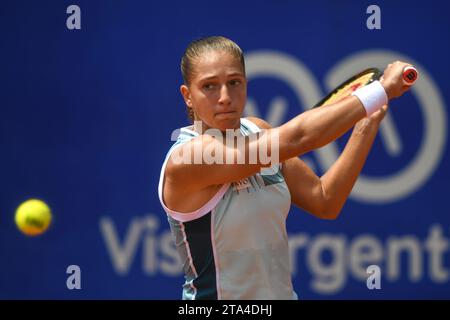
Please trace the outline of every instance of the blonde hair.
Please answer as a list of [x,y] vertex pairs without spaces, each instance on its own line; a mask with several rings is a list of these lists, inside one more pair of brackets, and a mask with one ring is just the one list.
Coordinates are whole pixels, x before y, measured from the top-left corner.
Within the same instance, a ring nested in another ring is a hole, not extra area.
[[[185,86],[189,86],[192,77],[194,73],[194,68],[195,60],[200,58],[205,52],[212,51],[223,51],[228,53],[240,61],[245,75],[245,64],[243,51],[241,49],[236,43],[229,39],[221,36],[210,36],[212,37],[201,38],[191,42],[186,49],[181,61],[181,72]],[[187,107],[188,118],[193,122],[194,120],[193,108]]]

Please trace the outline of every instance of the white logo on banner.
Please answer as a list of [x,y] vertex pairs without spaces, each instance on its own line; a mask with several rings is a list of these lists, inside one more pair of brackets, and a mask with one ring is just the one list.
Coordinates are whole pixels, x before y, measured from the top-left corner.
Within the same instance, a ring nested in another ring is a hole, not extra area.
[[[295,279],[301,274],[310,274],[309,288],[314,292],[321,294],[336,294],[345,289],[351,279],[368,284],[368,288],[381,288],[381,278],[389,283],[404,282],[415,283],[426,281],[437,284],[447,283],[450,279],[450,270],[445,264],[450,244],[450,240],[446,235],[447,225],[433,224],[420,232],[421,237],[413,234],[392,234],[385,240],[372,233],[358,234],[353,237],[342,234],[321,233],[317,234],[301,233],[289,233],[289,246],[291,261],[291,274]],[[101,216],[99,223],[100,232],[113,268],[117,275],[126,276],[131,272],[131,267],[137,259],[141,259],[140,267],[143,274],[150,276],[164,275],[170,277],[177,277],[182,275],[182,263],[172,239],[170,230],[162,229],[159,220],[160,214],[149,214],[145,216],[133,216],[128,225],[117,228],[117,224],[111,217]],[[66,280],[69,290],[76,282],[81,289],[81,271],[68,268],[67,273],[74,273]],[[330,257],[329,262],[323,259],[325,253]],[[374,270],[373,265],[379,266],[380,270]],[[372,273],[372,277],[368,277],[368,273]],[[381,267],[384,271],[382,276]]]
[[[403,60],[413,63],[420,71],[420,79],[411,90],[420,107],[424,122],[423,140],[415,142],[421,145],[416,155],[406,166],[396,173],[385,176],[374,176],[360,175],[351,195],[353,199],[369,203],[383,203],[396,201],[409,195],[421,187],[433,173],[439,163],[444,150],[446,135],[446,116],[444,102],[437,85],[423,66],[403,54],[386,50],[370,50],[357,53],[348,57],[332,68],[325,78],[328,92],[343,81],[357,72],[370,66],[375,66],[382,68],[394,60]],[[246,63],[247,75],[249,80],[259,77],[271,77],[283,81],[296,93],[299,105],[307,110],[324,96],[314,76],[306,66],[294,57],[275,51],[258,51],[246,55]],[[402,143],[392,117],[388,114],[382,123],[380,130],[380,135],[387,152],[391,156],[397,156],[402,151]],[[268,109],[266,120],[276,127],[286,120],[285,115],[287,111],[287,99],[280,97],[275,97]],[[324,173],[337,159],[340,153],[337,144],[335,142],[315,151],[321,169]],[[261,117],[261,113],[254,99],[249,97],[245,115],[253,115]],[[312,161],[307,161],[308,165],[313,166]]]

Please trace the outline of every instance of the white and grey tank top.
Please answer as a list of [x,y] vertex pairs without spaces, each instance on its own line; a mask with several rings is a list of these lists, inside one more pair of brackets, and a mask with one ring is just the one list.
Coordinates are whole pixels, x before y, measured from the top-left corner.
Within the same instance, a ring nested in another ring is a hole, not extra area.
[[[174,149],[199,135],[190,127],[180,128],[180,133],[176,141],[169,151],[162,167],[159,184],[159,198],[168,218],[174,243],[181,258],[185,275],[185,282],[183,286],[182,298],[187,300],[208,299],[294,299],[298,298],[292,286],[287,232],[285,224],[290,207],[291,199],[289,191],[281,171],[281,164],[277,164],[243,180],[225,184],[219,190],[205,205],[191,213],[181,213],[170,209],[164,204],[162,194],[166,163]],[[244,136],[261,131],[254,123],[242,117],[240,131]]]

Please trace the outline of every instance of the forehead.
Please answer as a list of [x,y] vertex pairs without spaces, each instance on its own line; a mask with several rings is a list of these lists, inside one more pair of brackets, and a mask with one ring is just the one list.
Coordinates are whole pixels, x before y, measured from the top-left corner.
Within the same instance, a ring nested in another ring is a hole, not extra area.
[[228,52],[220,51],[209,50],[204,52],[201,56],[196,59],[194,64],[195,72],[195,78],[200,79],[207,77],[211,77],[230,74],[239,74],[244,75],[242,65],[239,59]]

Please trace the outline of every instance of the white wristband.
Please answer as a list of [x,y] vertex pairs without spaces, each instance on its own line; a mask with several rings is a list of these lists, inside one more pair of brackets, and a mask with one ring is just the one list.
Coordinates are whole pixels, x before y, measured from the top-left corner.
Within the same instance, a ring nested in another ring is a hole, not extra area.
[[388,98],[384,88],[379,81],[375,81],[370,84],[356,90],[352,95],[356,96],[361,102],[365,109],[368,117],[375,112],[388,103]]

